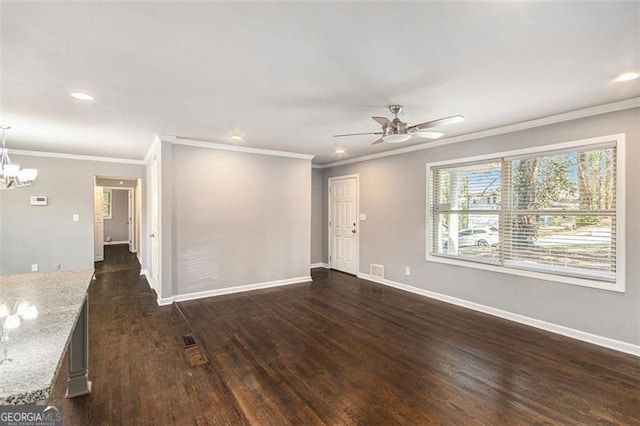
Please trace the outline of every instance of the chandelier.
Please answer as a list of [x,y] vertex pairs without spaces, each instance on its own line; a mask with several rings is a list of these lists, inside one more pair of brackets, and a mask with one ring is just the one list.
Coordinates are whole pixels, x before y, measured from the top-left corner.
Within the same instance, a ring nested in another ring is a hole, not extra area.
[[13,164],[9,157],[7,148],[6,147],[6,130],[11,128],[8,126],[0,126],[2,133],[2,148],[0,151],[0,190],[7,189],[11,189],[31,185],[35,180],[38,173],[37,169],[21,169],[19,165]]

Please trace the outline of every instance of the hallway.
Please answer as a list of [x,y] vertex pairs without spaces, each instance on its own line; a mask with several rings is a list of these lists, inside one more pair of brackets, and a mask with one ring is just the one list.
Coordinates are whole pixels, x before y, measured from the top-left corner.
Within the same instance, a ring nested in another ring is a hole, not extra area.
[[139,275],[140,267],[134,254],[129,253],[126,245],[105,246],[105,261],[96,263],[96,277],[89,290],[90,329],[89,376],[92,383],[92,395],[64,400],[66,385],[66,357],[59,373],[52,393],[57,403],[63,405],[64,425],[134,424],[138,425],[199,424],[238,424],[244,421],[225,392],[219,380],[208,365],[193,368],[188,364],[179,336],[190,333],[184,321],[174,306],[157,307],[155,294],[150,288],[145,278]]

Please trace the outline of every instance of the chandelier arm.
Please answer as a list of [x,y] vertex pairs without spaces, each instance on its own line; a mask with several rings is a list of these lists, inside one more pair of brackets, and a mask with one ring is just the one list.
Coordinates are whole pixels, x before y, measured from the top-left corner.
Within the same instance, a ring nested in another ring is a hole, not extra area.
[[0,190],[10,189],[28,186],[34,182],[37,176],[37,169],[22,169],[17,165],[12,163],[6,147],[6,130],[11,127],[6,126],[0,126],[2,133],[2,147],[0,150]]

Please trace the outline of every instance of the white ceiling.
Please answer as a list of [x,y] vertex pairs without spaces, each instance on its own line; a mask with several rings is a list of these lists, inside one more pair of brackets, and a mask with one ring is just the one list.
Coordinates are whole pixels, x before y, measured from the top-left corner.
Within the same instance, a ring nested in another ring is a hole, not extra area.
[[[235,130],[246,135],[241,145],[314,154],[317,164],[379,152],[425,141],[415,138],[405,144],[370,146],[376,137],[331,138],[336,133],[379,131],[371,115],[390,116],[385,106],[394,102],[406,105],[403,120],[414,123],[456,114],[467,116],[467,122],[442,128],[450,137],[600,104],[640,96],[640,81],[612,84],[611,79],[623,70],[640,68],[640,3],[309,3],[5,3],[1,3],[1,122],[13,126],[8,136],[9,148],[142,159],[156,133],[224,143]],[[75,100],[67,94],[71,91],[84,91],[96,97],[92,104]],[[342,156],[333,153],[338,146],[347,150]]]

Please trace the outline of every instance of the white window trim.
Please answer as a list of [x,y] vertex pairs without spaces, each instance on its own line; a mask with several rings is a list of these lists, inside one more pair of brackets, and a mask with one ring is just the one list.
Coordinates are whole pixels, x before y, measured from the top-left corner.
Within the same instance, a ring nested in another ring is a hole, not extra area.
[[[426,260],[432,262],[460,266],[561,283],[624,293],[626,289],[626,205],[625,201],[626,191],[626,134],[617,134],[516,150],[488,154],[478,156],[426,163]],[[601,145],[607,142],[615,142],[616,146],[616,257],[616,279],[614,283],[592,279],[575,277],[511,268],[468,260],[457,259],[435,255],[431,253],[432,242],[430,229],[432,221],[432,216],[430,207],[431,191],[431,170],[435,167],[474,162],[555,151]]]

